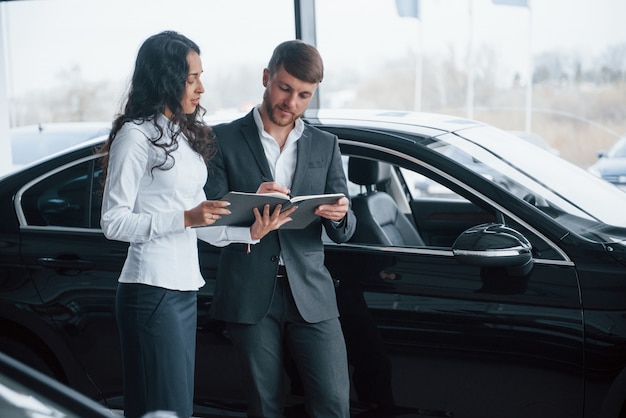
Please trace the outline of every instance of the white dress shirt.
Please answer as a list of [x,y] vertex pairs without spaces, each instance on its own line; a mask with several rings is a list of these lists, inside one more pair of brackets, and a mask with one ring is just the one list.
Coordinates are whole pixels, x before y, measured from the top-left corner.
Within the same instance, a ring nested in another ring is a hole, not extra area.
[[[195,207],[207,198],[203,188],[207,179],[207,169],[202,157],[191,148],[182,134],[178,138],[178,148],[170,153],[170,162],[174,162],[170,169],[164,170],[152,167],[163,162],[165,155],[163,150],[151,144],[149,138],[156,138],[156,130],[151,122],[141,124],[127,123],[121,128],[112,144],[102,206],[101,228],[108,239],[130,242],[126,260],[119,279],[123,283],[139,283],[182,291],[197,290],[205,284],[200,272],[197,243],[198,238],[217,246],[224,246],[234,242],[247,243],[257,243],[250,236],[249,227],[220,227],[186,228],[184,224],[184,211]],[[168,120],[161,115],[159,121],[164,130],[164,137],[159,141],[168,144],[171,140],[167,126]]]
[[304,123],[300,118],[296,119],[294,129],[291,130],[283,147],[282,152],[276,140],[264,130],[263,122],[258,109],[260,105],[257,105],[253,110],[253,114],[261,141],[274,181],[288,188],[291,188],[297,160],[297,142],[304,130]]
[[[291,189],[297,161],[297,141],[301,137],[304,130],[304,123],[300,118],[296,119],[294,129],[291,130],[281,151],[280,147],[277,142],[269,133],[265,131],[264,126],[259,110],[259,104],[253,110],[253,114],[254,118],[268,164],[275,182]],[[285,265],[281,255],[279,261],[279,265]]]
[[[304,132],[304,123],[301,118],[296,119],[294,127],[290,132],[284,145],[282,151],[277,142],[271,135],[264,130],[264,125],[259,110],[260,104],[252,109],[254,118],[265,154],[267,160],[275,182],[287,187],[291,189],[297,161],[297,142]],[[340,221],[331,221],[333,225],[338,226],[342,224],[343,219]],[[281,259],[280,264],[284,264]]]

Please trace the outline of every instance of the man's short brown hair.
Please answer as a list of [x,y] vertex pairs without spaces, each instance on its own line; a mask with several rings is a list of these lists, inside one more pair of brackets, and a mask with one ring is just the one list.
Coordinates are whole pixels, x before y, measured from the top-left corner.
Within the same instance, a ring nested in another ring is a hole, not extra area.
[[275,48],[272,56],[268,64],[268,68],[270,75],[274,74],[281,66],[291,75],[303,81],[311,83],[321,83],[324,71],[322,58],[318,51],[315,47],[300,40],[290,40],[280,44]]

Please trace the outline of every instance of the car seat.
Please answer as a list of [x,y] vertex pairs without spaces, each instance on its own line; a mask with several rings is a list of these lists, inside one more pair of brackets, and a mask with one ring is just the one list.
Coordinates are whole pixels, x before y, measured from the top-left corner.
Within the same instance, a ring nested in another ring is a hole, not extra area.
[[391,196],[385,192],[377,189],[382,185],[389,181],[391,177],[391,165],[381,162],[362,158],[350,157],[348,164],[348,177],[350,181],[365,188],[363,192],[351,198],[352,207],[357,219],[357,228],[350,242],[374,244],[389,246],[424,246],[425,244],[415,227],[401,210]]

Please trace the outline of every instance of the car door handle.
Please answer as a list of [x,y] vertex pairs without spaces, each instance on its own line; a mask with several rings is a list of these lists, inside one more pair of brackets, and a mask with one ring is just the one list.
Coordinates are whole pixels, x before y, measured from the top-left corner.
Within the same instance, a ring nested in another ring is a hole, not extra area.
[[48,268],[66,270],[87,270],[93,268],[93,262],[79,259],[62,259],[50,257],[42,257],[38,259],[41,265]]
[[379,277],[384,281],[391,282],[399,280],[401,280],[401,275],[397,273],[385,271],[384,270],[379,272]]

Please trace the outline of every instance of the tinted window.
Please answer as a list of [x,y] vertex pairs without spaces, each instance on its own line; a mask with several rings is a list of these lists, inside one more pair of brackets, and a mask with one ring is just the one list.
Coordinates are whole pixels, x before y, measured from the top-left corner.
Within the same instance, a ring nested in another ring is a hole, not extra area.
[[27,224],[31,226],[50,226],[84,228],[99,228],[101,201],[101,195],[100,176],[102,172],[97,160],[92,159],[69,167],[43,179],[25,191],[22,197],[22,207]]

